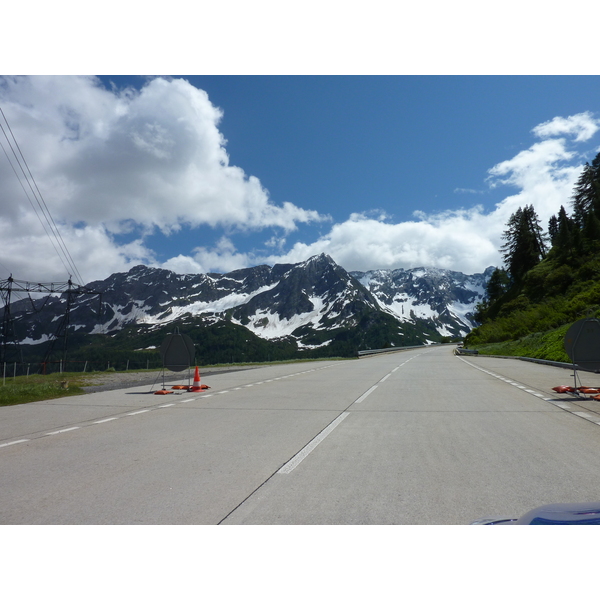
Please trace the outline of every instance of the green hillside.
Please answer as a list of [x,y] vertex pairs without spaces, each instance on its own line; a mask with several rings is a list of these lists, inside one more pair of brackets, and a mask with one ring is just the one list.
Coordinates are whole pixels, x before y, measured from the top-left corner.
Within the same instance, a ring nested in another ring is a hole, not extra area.
[[504,235],[506,242],[502,248],[505,266],[495,272],[489,282],[487,300],[478,306],[477,319],[482,324],[469,333],[465,341],[468,346],[484,353],[528,356],[550,360],[569,361],[563,347],[563,338],[569,326],[581,318],[598,318],[600,314],[600,152],[590,164],[586,164],[573,192],[569,215],[564,207],[549,220],[547,233],[544,233],[532,205],[521,208],[509,218]]

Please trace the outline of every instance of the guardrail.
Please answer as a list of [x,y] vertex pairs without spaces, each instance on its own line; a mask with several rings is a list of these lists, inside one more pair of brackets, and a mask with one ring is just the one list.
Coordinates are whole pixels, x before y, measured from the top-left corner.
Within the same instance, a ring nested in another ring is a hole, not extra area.
[[394,347],[382,349],[375,349],[358,351],[357,354],[358,358],[364,356],[382,353],[403,351],[413,349],[428,347],[437,346],[442,345],[438,343],[433,344],[421,345],[412,346],[400,347]]

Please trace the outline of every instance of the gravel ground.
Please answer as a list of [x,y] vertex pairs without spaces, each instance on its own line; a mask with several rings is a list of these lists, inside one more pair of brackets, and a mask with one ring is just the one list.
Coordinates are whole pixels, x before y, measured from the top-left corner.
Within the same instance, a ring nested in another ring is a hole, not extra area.
[[[105,373],[94,375],[92,380],[93,384],[81,388],[87,393],[90,393],[148,385],[149,386],[156,384],[157,389],[162,386],[163,379],[162,372],[158,371],[150,371],[152,372],[110,373]],[[216,367],[200,369],[201,378],[207,375],[217,375],[221,373],[257,368],[252,366],[233,366],[231,367]],[[187,371],[175,373],[166,370],[164,379],[165,383],[173,384],[176,382],[184,385],[188,385],[188,375]],[[194,371],[190,371],[190,378],[189,382],[192,383]]]

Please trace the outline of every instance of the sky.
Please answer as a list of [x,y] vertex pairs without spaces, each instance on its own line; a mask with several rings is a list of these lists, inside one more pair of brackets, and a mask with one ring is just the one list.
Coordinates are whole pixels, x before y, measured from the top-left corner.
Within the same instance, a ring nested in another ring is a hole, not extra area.
[[[85,284],[141,263],[182,273],[225,272],[258,264],[295,263],[324,252],[347,270],[437,267],[471,274],[501,264],[502,233],[512,212],[532,203],[544,226],[563,204],[569,212],[571,192],[583,165],[600,151],[600,76],[426,76],[422,75],[124,76],[0,76],[0,105],[6,137],[0,132],[0,278],[59,281],[78,274]],[[16,141],[61,238],[57,240],[44,232],[42,214],[8,143]],[[60,255],[63,242],[78,272]]]
[[4,29],[0,49],[5,59],[0,71],[0,280],[11,275],[19,280],[92,282],[141,263],[182,273],[225,272],[258,264],[295,263],[324,252],[348,270],[440,267],[471,274],[501,264],[502,233],[512,212],[532,203],[544,226],[563,204],[569,211],[571,190],[582,168],[600,149],[600,80],[597,69],[593,13],[600,11],[574,0],[569,11],[540,11],[536,2],[507,0],[502,11],[463,0],[409,7],[372,0],[368,5],[306,0],[302,10],[262,0],[205,6],[192,17],[186,4],[173,0],[167,13],[139,12],[133,3],[108,1],[91,25],[72,14],[69,3],[60,1],[30,19],[27,7],[10,7],[5,17],[18,26]]

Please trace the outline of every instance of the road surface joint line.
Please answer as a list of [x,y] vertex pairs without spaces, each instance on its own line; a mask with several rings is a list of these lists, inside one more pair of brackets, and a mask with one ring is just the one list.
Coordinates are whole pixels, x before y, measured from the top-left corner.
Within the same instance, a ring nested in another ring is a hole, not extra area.
[[277,473],[282,474],[289,474],[328,436],[350,413],[344,412],[339,416],[319,434],[312,440],[289,461],[278,470]]

